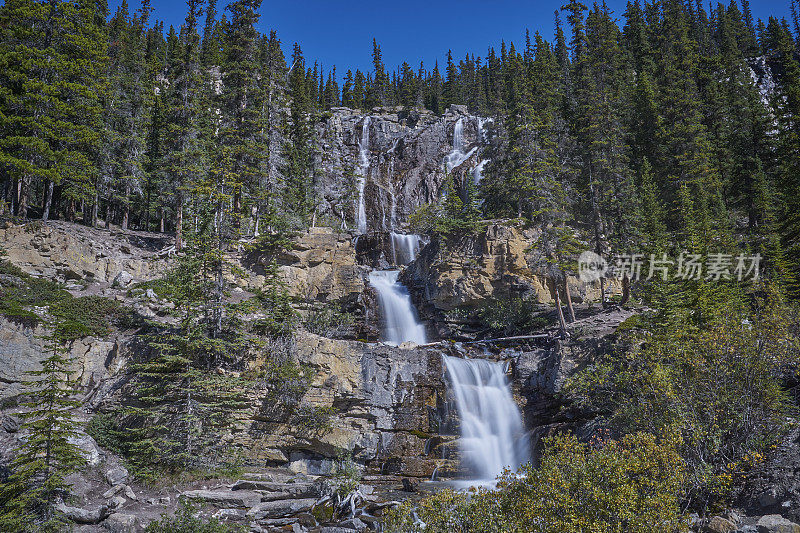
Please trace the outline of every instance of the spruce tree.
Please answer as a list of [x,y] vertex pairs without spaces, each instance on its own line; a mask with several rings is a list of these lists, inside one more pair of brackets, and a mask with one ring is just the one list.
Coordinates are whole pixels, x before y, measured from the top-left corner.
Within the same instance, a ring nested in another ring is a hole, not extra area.
[[55,187],[60,187],[60,195],[66,203],[67,218],[73,218],[78,203],[94,200],[94,184],[97,174],[96,156],[99,150],[102,128],[100,100],[105,92],[104,64],[106,60],[105,14],[100,5],[90,2],[56,2],[42,3],[31,0],[16,0],[4,4],[0,10],[0,64],[3,68],[0,74],[0,108],[4,110],[0,117],[0,164],[14,182],[18,193],[15,199],[16,215],[25,218],[32,205],[35,187],[42,191],[41,215],[45,219],[50,218]]
[[5,482],[0,482],[0,528],[4,531],[63,531],[69,524],[57,509],[57,502],[68,493],[69,485],[64,478],[85,463],[80,450],[74,443],[78,438],[77,425],[71,411],[80,408],[80,402],[74,399],[74,382],[71,378],[74,362],[65,345],[70,326],[69,320],[53,323],[50,333],[44,339],[44,358],[41,362],[41,369],[27,372],[30,379],[24,383],[28,391],[22,406],[26,409],[21,415],[24,420],[19,429],[26,437],[10,464],[12,473]]

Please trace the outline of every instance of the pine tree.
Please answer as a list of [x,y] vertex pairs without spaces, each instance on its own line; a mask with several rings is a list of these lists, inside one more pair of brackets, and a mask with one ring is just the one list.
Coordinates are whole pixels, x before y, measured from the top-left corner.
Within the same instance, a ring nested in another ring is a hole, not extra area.
[[129,17],[127,2],[123,2],[109,24],[111,79],[110,109],[107,118],[113,137],[111,152],[113,161],[113,175],[112,196],[109,200],[120,206],[122,214],[120,224],[124,231],[128,226],[133,202],[132,193],[140,193],[144,179],[144,160],[146,137],[146,125],[149,120],[147,112],[151,105],[149,101],[154,90],[147,76],[145,59],[146,45],[146,31],[149,13],[149,4],[145,3],[139,13],[132,18]]
[[69,524],[58,510],[56,505],[70,487],[65,479],[67,475],[77,470],[85,462],[80,450],[74,443],[78,436],[77,427],[71,411],[80,407],[80,402],[73,398],[74,383],[71,378],[74,361],[65,346],[65,335],[69,329],[69,322],[56,322],[44,340],[44,358],[41,362],[41,369],[27,372],[31,379],[23,384],[28,388],[20,431],[27,436],[10,465],[12,472],[6,482],[0,482],[0,528],[4,531],[63,531]]
[[105,12],[100,11],[101,5],[88,2],[56,2],[42,3],[29,0],[17,0],[4,4],[0,10],[0,39],[3,45],[0,51],[0,62],[2,66],[0,100],[0,130],[4,131],[0,143],[0,164],[15,182],[17,194],[14,202],[17,216],[27,217],[35,187],[41,185],[42,195],[41,213],[44,220],[50,217],[55,186],[59,187],[61,197],[67,202],[67,217],[73,218],[77,203],[94,200],[93,187],[97,174],[96,158],[102,133],[100,100],[105,92],[104,64],[106,60]]
[[203,103],[203,96],[208,95],[212,88],[210,83],[204,83],[204,77],[199,65],[200,43],[197,27],[202,4],[200,0],[192,0],[187,4],[188,10],[187,15],[178,37],[172,29],[167,39],[168,47],[167,73],[173,80],[164,96],[165,106],[165,168],[174,198],[175,226],[175,247],[178,252],[182,247],[184,211],[185,211],[187,191],[202,177],[203,150],[201,132],[205,114]]

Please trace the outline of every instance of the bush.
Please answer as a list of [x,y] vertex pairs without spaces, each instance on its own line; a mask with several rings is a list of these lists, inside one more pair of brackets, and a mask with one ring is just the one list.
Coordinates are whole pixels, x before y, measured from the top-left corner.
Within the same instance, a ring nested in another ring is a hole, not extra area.
[[735,478],[745,473],[752,458],[764,455],[783,433],[790,408],[790,398],[782,386],[781,376],[785,368],[793,372],[798,363],[797,339],[791,331],[797,327],[792,312],[773,294],[765,298],[754,296],[746,307],[727,299],[727,308],[720,312],[705,306],[695,308],[695,315],[704,315],[703,322],[671,319],[659,325],[657,316],[624,330],[633,348],[620,350],[580,373],[569,382],[564,393],[579,406],[604,416],[617,431],[624,433],[642,431],[658,434],[676,432],[682,435],[681,453],[687,465],[688,499],[697,510],[716,509],[725,505]]
[[163,514],[160,520],[149,523],[145,530],[146,533],[232,533],[245,531],[243,527],[238,525],[224,524],[214,519],[210,519],[206,520],[201,517],[197,516],[197,511],[189,502],[182,500],[174,516]]
[[552,319],[546,315],[538,312],[538,307],[536,303],[517,297],[512,297],[507,299],[499,298],[493,299],[484,304],[478,311],[477,315],[483,327],[490,330],[495,335],[508,336],[513,335],[528,334],[534,331],[542,329],[552,324]]
[[651,434],[637,433],[616,441],[597,440],[592,445],[581,443],[572,435],[561,435],[546,440],[546,449],[539,467],[525,466],[519,474],[508,473],[500,478],[497,491],[482,489],[471,494],[443,491],[416,504],[406,502],[390,514],[386,524],[390,533],[450,533],[454,532],[497,533],[567,533],[571,532],[624,533],[676,532],[687,529],[678,505],[683,480],[681,459],[671,442],[659,442]]
[[341,311],[339,304],[330,303],[320,308],[312,308],[303,319],[303,324],[309,332],[326,337],[335,338],[345,335],[355,321],[352,314]]

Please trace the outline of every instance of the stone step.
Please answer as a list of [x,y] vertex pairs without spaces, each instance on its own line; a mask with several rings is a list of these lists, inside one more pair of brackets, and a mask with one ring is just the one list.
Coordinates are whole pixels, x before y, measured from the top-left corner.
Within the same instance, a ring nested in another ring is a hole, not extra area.
[[261,494],[253,491],[237,490],[239,491],[221,490],[191,490],[180,493],[180,497],[196,501],[202,501],[214,505],[225,507],[249,508],[261,503]]
[[250,518],[259,521],[265,519],[281,518],[291,516],[306,511],[310,510],[317,500],[316,498],[303,498],[301,499],[296,499],[278,500],[260,503],[251,508],[246,515]]

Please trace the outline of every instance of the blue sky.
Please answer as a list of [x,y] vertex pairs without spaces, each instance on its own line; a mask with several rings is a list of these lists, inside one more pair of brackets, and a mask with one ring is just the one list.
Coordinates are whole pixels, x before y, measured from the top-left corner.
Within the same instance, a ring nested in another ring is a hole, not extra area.
[[[327,70],[335,64],[340,78],[348,68],[371,70],[372,37],[378,38],[386,67],[391,70],[406,59],[415,70],[422,59],[430,69],[436,59],[442,65],[450,48],[456,61],[470,52],[484,57],[489,44],[499,49],[500,41],[523,43],[526,27],[532,32],[539,31],[548,40],[552,39],[554,24],[553,13],[565,1],[541,0],[462,0],[456,1],[418,0],[371,1],[353,0],[285,0],[280,2],[265,0],[261,6],[259,28],[263,33],[275,28],[288,58],[294,42],[299,42],[308,61],[320,61]],[[154,17],[177,27],[182,23],[185,13],[185,2],[152,0]],[[788,17],[790,0],[750,0],[754,17],[765,19],[771,15]],[[608,0],[608,4],[620,19],[626,4],[625,0]],[[138,0],[128,0],[132,10],[138,7]],[[111,0],[111,9],[115,9],[121,0]],[[219,10],[225,0],[219,0]]]

